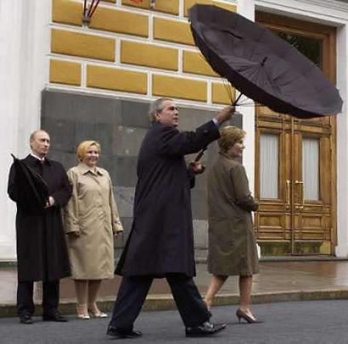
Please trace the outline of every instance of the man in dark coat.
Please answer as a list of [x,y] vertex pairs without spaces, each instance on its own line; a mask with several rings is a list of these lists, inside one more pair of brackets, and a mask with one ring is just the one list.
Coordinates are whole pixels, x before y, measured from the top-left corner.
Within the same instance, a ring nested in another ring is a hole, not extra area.
[[231,106],[226,107],[211,121],[197,128],[195,132],[181,132],[176,128],[178,124],[178,109],[172,99],[160,98],[153,103],[150,110],[152,125],[145,137],[139,152],[137,169],[138,181],[136,186],[132,229],[115,272],[123,276],[107,334],[117,338],[132,338],[141,336],[141,332],[133,330],[133,324],[139,313],[154,278],[166,278],[169,284],[178,309],[185,326],[187,336],[202,336],[214,334],[224,328],[226,324],[212,324],[209,320],[211,315],[203,301],[193,280],[195,274],[194,243],[190,194],[190,189],[194,184],[194,175],[202,172],[202,166],[197,162],[192,162],[187,169],[184,155],[197,152],[219,137],[219,124],[231,118],[234,110]]
[[33,281],[42,281],[43,295],[42,305],[43,309],[43,320],[65,322],[66,318],[58,312],[59,296],[59,280],[70,275],[70,267],[61,217],[61,208],[66,205],[71,196],[71,188],[64,167],[58,162],[46,158],[50,144],[50,137],[44,130],[37,130],[30,137],[30,145],[32,153],[18,163],[24,163],[33,174],[42,178],[48,189],[48,198],[45,204],[33,211],[32,207],[27,207],[21,200],[29,195],[23,195],[22,183],[31,182],[18,178],[19,174],[15,162],[11,167],[8,186],[8,193],[11,199],[17,203],[16,227],[18,274],[17,305],[17,312],[22,324],[33,324],[32,317],[35,309],[33,301]]

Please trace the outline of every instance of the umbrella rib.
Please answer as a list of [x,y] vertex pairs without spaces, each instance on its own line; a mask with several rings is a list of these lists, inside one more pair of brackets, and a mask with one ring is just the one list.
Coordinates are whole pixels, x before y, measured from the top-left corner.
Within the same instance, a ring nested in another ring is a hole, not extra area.
[[239,100],[242,96],[244,94],[240,93],[237,98],[232,104],[234,106],[239,105],[237,104]]

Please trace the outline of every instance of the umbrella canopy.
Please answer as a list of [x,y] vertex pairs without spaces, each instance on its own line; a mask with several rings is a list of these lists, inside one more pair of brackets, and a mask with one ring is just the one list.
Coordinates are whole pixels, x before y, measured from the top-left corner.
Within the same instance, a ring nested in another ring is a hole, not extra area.
[[223,77],[227,78],[230,83],[243,94],[257,102],[267,106],[274,111],[295,116],[301,118],[309,118],[335,114],[341,112],[343,103],[337,90],[319,68],[292,46],[274,34],[269,30],[251,21],[236,13],[211,5],[204,5],[196,4],[190,10],[189,14],[193,36],[196,44],[213,70]]
[[14,161],[13,166],[15,174],[15,179],[17,194],[17,207],[29,214],[35,215],[42,214],[47,203],[49,198],[49,192],[48,187],[46,183],[40,175],[34,171],[27,165],[22,161],[18,159],[11,153]]

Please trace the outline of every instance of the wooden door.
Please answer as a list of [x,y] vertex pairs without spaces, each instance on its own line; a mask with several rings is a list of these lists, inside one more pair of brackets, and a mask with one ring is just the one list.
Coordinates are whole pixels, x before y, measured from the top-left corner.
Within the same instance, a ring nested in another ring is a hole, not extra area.
[[[263,255],[304,255],[333,254],[333,248],[336,242],[336,195],[335,191],[336,183],[336,125],[335,116],[309,120],[300,120],[291,116],[275,113],[266,107],[258,106],[256,110],[256,172],[255,195],[260,201],[260,207],[255,216],[256,235]],[[299,47],[314,44],[309,52],[310,56],[334,82],[334,41],[335,33],[334,29],[259,13],[256,17],[258,21],[268,26],[282,37],[295,44],[299,36]]]

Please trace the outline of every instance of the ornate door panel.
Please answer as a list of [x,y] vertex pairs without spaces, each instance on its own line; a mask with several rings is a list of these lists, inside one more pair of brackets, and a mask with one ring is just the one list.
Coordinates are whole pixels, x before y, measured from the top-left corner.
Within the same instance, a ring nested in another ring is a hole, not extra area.
[[291,203],[292,229],[292,254],[331,254],[331,244],[334,240],[332,218],[333,214],[332,203],[332,191],[334,187],[331,175],[333,171],[332,167],[331,142],[330,138],[332,129],[329,122],[324,119],[315,127],[311,122],[307,127],[303,122],[292,120],[293,133],[292,135],[292,141],[293,152],[291,168],[290,190],[292,197]]
[[276,114],[266,108],[259,107],[257,112],[256,149],[258,160],[256,175],[260,176],[256,184],[256,195],[260,201],[260,207],[255,217],[258,241],[262,248],[264,254],[278,255],[291,254],[331,254],[331,245],[334,239],[332,215],[333,217],[333,199],[332,194],[334,180],[331,176],[333,172],[331,134],[332,129],[329,118],[307,121],[299,120],[289,116]]
[[[264,255],[295,255],[332,254],[336,239],[336,148],[335,144],[336,136],[336,124],[335,117],[324,117],[308,120],[300,120],[291,116],[278,114],[263,106],[257,106],[256,111],[256,171],[255,194],[261,203],[259,209],[255,216],[255,223],[258,242]],[[301,22],[291,19],[278,17],[268,14],[258,13],[256,17],[258,21],[269,27],[285,39],[296,46],[319,66],[334,82],[335,58],[334,42],[335,34],[334,29],[318,25]]]

